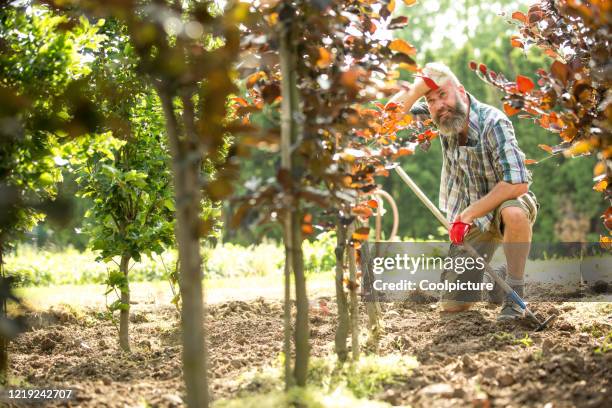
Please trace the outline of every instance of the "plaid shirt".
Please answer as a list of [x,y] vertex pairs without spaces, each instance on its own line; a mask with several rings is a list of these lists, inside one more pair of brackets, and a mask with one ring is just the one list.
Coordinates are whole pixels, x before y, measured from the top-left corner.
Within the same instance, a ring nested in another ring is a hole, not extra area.
[[[464,209],[490,192],[498,182],[503,181],[513,184],[522,183],[531,183],[531,174],[524,165],[525,155],[519,148],[511,122],[504,113],[494,107],[480,102],[468,93],[470,103],[468,138],[466,146],[459,146],[459,137],[440,135],[443,157],[439,201],[439,208],[445,212],[449,222],[453,222]],[[488,230],[495,214],[491,213],[477,219],[473,222],[484,232]]]

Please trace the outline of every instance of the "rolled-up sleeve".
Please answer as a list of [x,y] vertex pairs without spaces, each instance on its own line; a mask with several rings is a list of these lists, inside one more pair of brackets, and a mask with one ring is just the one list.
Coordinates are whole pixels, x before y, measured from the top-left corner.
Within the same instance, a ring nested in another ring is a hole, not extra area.
[[493,151],[496,169],[502,180],[511,184],[531,183],[531,174],[527,169],[525,163],[525,155],[519,148],[512,124],[508,118],[501,118],[496,120],[491,129],[492,141],[494,145]]

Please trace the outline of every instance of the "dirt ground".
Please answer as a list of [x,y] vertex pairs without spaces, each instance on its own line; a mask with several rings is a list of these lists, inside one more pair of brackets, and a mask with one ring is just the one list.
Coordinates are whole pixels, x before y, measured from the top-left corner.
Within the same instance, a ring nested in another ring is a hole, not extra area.
[[[594,353],[612,327],[612,302],[538,302],[531,305],[537,315],[559,315],[551,328],[536,334],[529,323],[495,323],[498,306],[482,303],[471,311],[449,315],[441,313],[435,303],[402,302],[382,305],[386,330],[380,342],[380,353],[403,353],[416,356],[420,366],[374,397],[396,405],[454,407],[460,406],[481,407],[605,407],[612,401],[612,353]],[[78,311],[56,306],[28,315],[33,328],[20,335],[10,346],[10,367],[15,381],[22,381],[32,388],[75,388],[75,399],[68,403],[52,403],[47,406],[114,407],[174,407],[183,405],[181,397],[184,390],[181,379],[180,338],[178,316],[174,307],[144,300],[132,304],[131,354],[120,353],[115,325],[103,316],[100,309],[88,308]],[[245,385],[236,380],[245,372],[275,364],[282,349],[282,305],[280,300],[221,301],[208,307],[208,335],[212,392],[215,399],[233,397],[244,391]],[[314,357],[333,353],[335,307],[330,297],[321,297],[328,302],[330,314],[315,305],[311,313],[311,344]]]

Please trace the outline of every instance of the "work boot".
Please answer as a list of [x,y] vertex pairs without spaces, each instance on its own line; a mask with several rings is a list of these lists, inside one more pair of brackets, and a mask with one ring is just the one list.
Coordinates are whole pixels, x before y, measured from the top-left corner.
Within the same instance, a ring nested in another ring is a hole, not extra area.
[[[494,284],[492,291],[486,291],[486,295],[485,297],[489,302],[497,305],[501,305],[504,300],[506,295],[501,286],[492,278],[487,274],[484,278],[484,282],[489,282]],[[507,265],[503,263],[502,265],[492,268],[494,273],[496,273],[501,279],[505,281],[507,273]]]
[[[524,310],[507,295],[502,305],[501,311],[497,318],[498,321],[512,320],[524,317]],[[524,284],[519,286],[511,286],[514,291],[523,299],[524,293]]]

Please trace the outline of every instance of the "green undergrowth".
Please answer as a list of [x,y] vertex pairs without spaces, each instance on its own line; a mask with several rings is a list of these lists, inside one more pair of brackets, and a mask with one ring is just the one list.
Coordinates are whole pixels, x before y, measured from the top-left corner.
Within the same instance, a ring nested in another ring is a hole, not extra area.
[[[218,407],[251,406],[251,401],[256,401],[263,406],[277,406],[282,407],[295,401],[291,398],[315,397],[307,407],[361,406],[360,399],[374,397],[388,387],[398,383],[410,376],[413,369],[419,365],[415,357],[396,354],[390,354],[383,356],[371,355],[362,357],[357,363],[351,363],[339,364],[335,356],[311,359],[309,364],[308,383],[312,388],[291,392],[286,395],[281,392],[284,386],[282,357],[275,366],[269,366],[244,373],[236,380],[234,385],[241,390],[238,399],[221,403]],[[265,405],[269,397],[271,402],[275,402],[281,405]],[[377,406],[368,401],[369,405],[362,406]],[[341,405],[348,402],[351,405]],[[236,405],[222,405],[227,403]]]
[[597,354],[604,354],[609,352],[612,351],[612,330],[607,333],[607,334],[602,341],[593,351]]
[[[81,252],[73,248],[68,248],[60,251],[56,250],[39,249],[26,245],[21,245],[17,250],[4,257],[7,274],[15,277],[19,286],[36,286],[102,284],[107,280],[110,272],[118,270],[118,260],[106,262],[97,261],[98,253],[88,250]],[[210,279],[247,277],[282,276],[284,261],[284,249],[281,244],[273,241],[265,241],[256,245],[243,246],[228,243],[210,247],[202,248],[205,276]],[[165,280],[175,267],[177,256],[176,250],[168,250],[161,255],[143,256],[139,262],[130,263],[129,282],[151,282]],[[309,275],[332,271],[335,264],[334,246],[336,240],[329,232],[320,235],[318,240],[304,243],[304,253],[305,273]]]
[[381,408],[392,407],[387,403],[357,398],[345,389],[339,388],[330,393],[318,388],[309,387],[303,388],[291,388],[288,392],[275,391],[264,394],[230,400],[222,400],[212,404],[213,408],[249,408],[278,407],[278,408],[299,406],[306,408]]

